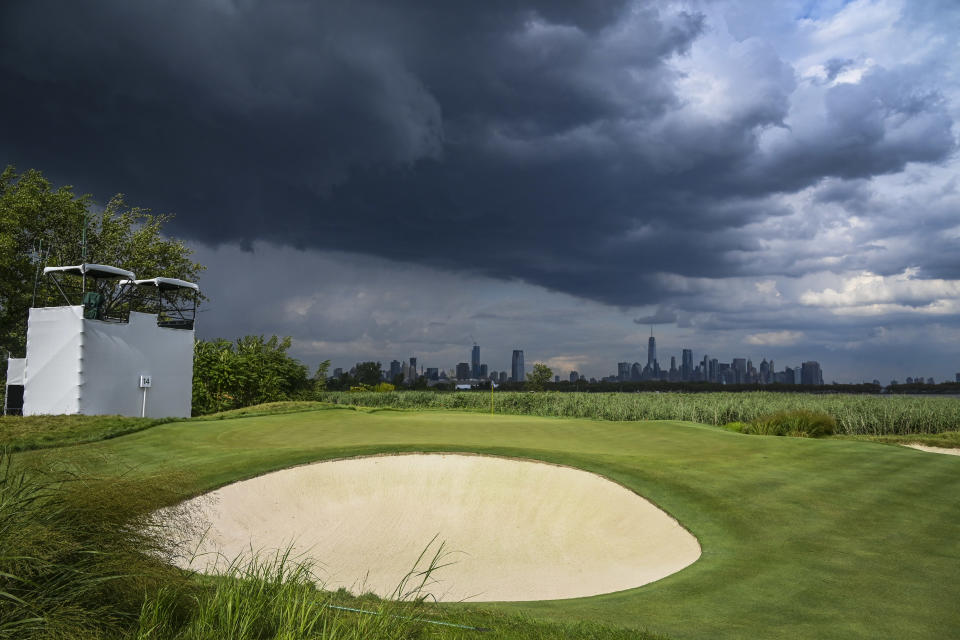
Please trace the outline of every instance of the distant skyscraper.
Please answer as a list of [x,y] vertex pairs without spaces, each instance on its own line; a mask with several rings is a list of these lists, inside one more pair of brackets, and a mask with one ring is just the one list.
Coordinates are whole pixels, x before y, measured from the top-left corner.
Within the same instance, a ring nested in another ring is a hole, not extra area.
[[734,372],[734,384],[745,384],[747,381],[747,361],[743,358],[734,358],[731,364],[731,368]]
[[808,361],[801,364],[801,384],[806,385],[823,385],[823,380],[822,371],[818,362],[814,361]]
[[761,362],[759,370],[759,382],[762,384],[768,384],[772,381],[771,378],[771,371],[769,363],[764,358]]
[[[580,377],[578,372],[576,371],[571,371],[569,375],[569,382],[574,383],[578,382]],[[958,374],[958,378],[960,378],[960,374]]]
[[392,360],[390,364],[389,377],[391,381],[395,378],[402,373],[402,367],[400,361]]
[[439,368],[427,368],[426,370],[425,377],[429,380],[439,380]]
[[651,335],[648,341],[648,356],[647,365],[652,368],[654,368],[657,359],[656,348],[656,341],[653,335],[653,331],[651,326]]
[[412,370],[412,374],[415,378],[416,375],[417,369],[417,358],[415,357],[410,357],[409,361],[410,369]]
[[630,362],[618,362],[618,372],[617,376],[620,381],[630,380]]
[[691,349],[682,349],[682,355],[681,368],[680,372],[682,381],[688,381],[692,379],[693,369],[693,357]]
[[507,373],[506,371],[503,371],[499,372],[499,383],[503,383],[507,382],[508,378]]
[[481,377],[480,370],[480,348],[478,345],[474,344],[472,348],[471,361],[471,367],[472,377],[477,378]]
[[475,377],[484,378],[488,377],[488,364],[480,364],[478,370],[478,376]]
[[456,369],[456,378],[459,380],[466,380],[471,378],[471,371],[469,363],[462,362],[457,364]]
[[511,374],[513,382],[523,382],[525,379],[524,354],[523,350],[513,350],[512,359]]

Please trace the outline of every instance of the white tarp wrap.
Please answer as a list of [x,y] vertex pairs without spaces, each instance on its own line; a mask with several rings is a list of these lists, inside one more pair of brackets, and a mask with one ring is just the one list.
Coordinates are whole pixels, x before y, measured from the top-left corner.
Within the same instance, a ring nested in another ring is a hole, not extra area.
[[31,308],[29,312],[27,338],[27,362],[25,370],[24,415],[59,414],[75,414],[80,412],[80,366],[82,355],[83,306]]
[[9,358],[7,361],[6,385],[24,385],[24,370],[26,361],[25,358]]
[[131,312],[128,324],[84,319],[81,306],[31,309],[29,323],[24,415],[68,413],[140,416],[145,392],[139,385],[141,376],[151,376],[153,385],[146,391],[146,413],[148,417],[190,417],[194,331],[158,327],[156,315]]

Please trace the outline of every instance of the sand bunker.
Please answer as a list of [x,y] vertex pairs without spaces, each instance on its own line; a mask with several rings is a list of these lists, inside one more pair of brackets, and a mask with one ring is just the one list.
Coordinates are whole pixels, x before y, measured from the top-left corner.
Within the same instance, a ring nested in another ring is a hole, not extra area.
[[[452,553],[444,561],[454,563],[438,570],[428,590],[441,600],[506,601],[561,599],[606,593],[648,584],[692,564],[701,553],[697,540],[665,512],[624,487],[596,475],[571,468],[519,460],[460,454],[410,454],[341,460],[296,467],[230,485],[190,501],[201,509],[210,526],[202,550],[218,550],[230,558],[249,554],[251,548],[274,550],[292,542],[298,552],[317,560],[324,586],[390,595],[434,536]],[[194,568],[215,572],[209,556],[194,561]]]
[[909,444],[905,444],[904,446],[927,452],[960,456],[960,448],[946,448],[942,447],[928,446],[916,443]]

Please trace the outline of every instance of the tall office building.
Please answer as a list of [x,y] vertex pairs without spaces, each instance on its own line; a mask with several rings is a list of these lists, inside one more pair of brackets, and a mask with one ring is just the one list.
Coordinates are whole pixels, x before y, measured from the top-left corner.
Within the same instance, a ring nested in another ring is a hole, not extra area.
[[655,368],[655,363],[657,359],[656,350],[656,342],[655,338],[652,334],[653,332],[651,326],[651,335],[648,341],[648,356],[647,365],[652,368]]
[[475,343],[472,348],[471,361],[471,372],[473,378],[477,378],[481,377],[480,370],[480,347]]
[[619,381],[625,381],[630,380],[630,362],[618,362],[618,372],[617,376]]
[[456,364],[456,378],[459,380],[466,380],[471,378],[471,374],[470,365],[464,362]]
[[523,382],[525,378],[524,355],[523,350],[513,350],[511,371],[512,381],[517,382]]
[[415,378],[416,377],[417,373],[417,358],[415,357],[410,357],[409,361],[410,369],[412,370],[412,374]]
[[[569,376],[569,380],[571,383],[575,383],[579,381],[580,377],[579,373],[575,370],[570,372]],[[957,375],[960,376],[960,374]]]
[[691,349],[682,349],[681,370],[681,380],[688,381],[692,379],[693,375],[693,357]]
[[474,376],[479,378],[484,379],[488,378],[488,364],[480,364],[478,370],[478,376]]
[[769,363],[764,358],[761,362],[759,369],[759,383],[764,384],[768,384],[772,382],[771,375],[771,371]]
[[734,358],[731,364],[731,368],[734,372],[734,384],[745,384],[747,381],[747,360],[743,358]]
[[395,378],[402,373],[402,367],[400,361],[392,360],[390,364],[389,374],[389,378],[391,381]]
[[823,385],[823,380],[822,371],[818,362],[814,361],[810,361],[801,363],[801,384],[806,385]]

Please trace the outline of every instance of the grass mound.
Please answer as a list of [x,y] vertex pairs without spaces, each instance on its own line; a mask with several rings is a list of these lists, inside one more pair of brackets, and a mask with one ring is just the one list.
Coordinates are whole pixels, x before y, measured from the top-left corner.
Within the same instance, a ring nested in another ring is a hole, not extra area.
[[177,418],[141,418],[118,416],[54,415],[40,415],[38,416],[0,416],[0,447],[12,452],[55,447],[99,441],[143,430],[157,425],[172,422]]

